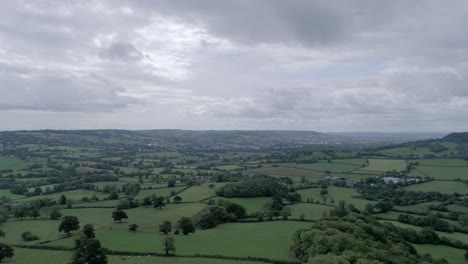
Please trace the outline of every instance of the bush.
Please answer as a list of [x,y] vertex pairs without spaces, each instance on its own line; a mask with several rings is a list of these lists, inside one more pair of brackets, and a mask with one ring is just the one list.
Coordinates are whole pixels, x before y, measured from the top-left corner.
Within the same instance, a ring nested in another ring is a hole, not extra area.
[[24,241],[34,241],[39,239],[39,237],[35,235],[31,232],[30,231],[26,231],[22,233],[21,237],[23,240]]

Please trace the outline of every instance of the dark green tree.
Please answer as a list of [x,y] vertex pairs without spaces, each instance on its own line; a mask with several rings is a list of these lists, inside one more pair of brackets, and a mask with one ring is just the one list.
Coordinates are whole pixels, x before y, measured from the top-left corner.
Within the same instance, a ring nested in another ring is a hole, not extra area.
[[172,225],[170,221],[167,220],[165,221],[161,224],[160,224],[159,228],[159,232],[166,234],[166,235],[171,232],[172,228]]
[[119,221],[121,224],[122,220],[123,219],[128,219],[128,216],[127,216],[126,212],[119,210],[115,210],[117,211],[113,211],[112,216],[114,220],[115,221]]
[[162,241],[163,246],[163,250],[164,250],[166,256],[168,256],[172,254],[170,253],[174,254],[176,249],[175,245],[175,241],[174,237],[170,237],[164,237]]
[[59,232],[63,232],[67,234],[68,235],[73,231],[75,231],[79,229],[80,227],[78,218],[75,216],[65,216],[61,222],[58,229]]
[[14,249],[10,246],[6,244],[2,243],[0,243],[0,262],[2,261],[6,258],[12,258],[14,255]]
[[184,235],[188,235],[189,233],[193,233],[195,232],[195,228],[190,218],[188,217],[182,217],[177,223],[176,228],[180,230],[181,230]]

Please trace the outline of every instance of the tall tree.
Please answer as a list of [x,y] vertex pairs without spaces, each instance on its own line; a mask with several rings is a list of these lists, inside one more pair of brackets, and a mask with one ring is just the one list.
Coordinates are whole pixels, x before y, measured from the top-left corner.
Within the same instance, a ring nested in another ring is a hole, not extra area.
[[168,256],[174,253],[175,253],[176,248],[175,245],[175,240],[174,238],[169,236],[170,237],[164,237],[162,241],[163,246],[163,250],[164,250],[166,256]]
[[68,235],[73,231],[78,230],[80,227],[78,218],[75,216],[65,216],[59,226],[58,231],[60,232],[64,232]]
[[119,210],[115,210],[117,211],[113,211],[112,216],[114,220],[115,221],[119,221],[121,224],[122,220],[123,219],[128,219],[128,216],[127,216],[126,212]]
[[10,246],[6,244],[2,243],[0,243],[0,262],[2,261],[6,258],[12,258],[14,255],[14,249]]
[[194,233],[195,231],[194,225],[189,217],[182,217],[177,223],[176,227],[181,230],[184,235],[188,235],[190,233]]

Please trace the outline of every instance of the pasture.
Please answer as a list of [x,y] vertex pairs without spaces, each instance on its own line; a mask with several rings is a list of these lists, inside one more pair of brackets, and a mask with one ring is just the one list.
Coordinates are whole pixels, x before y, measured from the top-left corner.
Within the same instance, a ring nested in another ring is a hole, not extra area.
[[452,193],[467,194],[468,192],[468,187],[465,183],[457,181],[430,181],[425,183],[415,184],[404,187],[405,190],[410,191],[434,192],[438,192],[446,194],[454,194]]
[[404,160],[390,159],[369,159],[369,165],[360,169],[360,171],[377,171],[381,172],[390,171],[394,170],[399,171],[405,170],[407,165],[405,161]]
[[[183,202],[195,202],[203,200],[212,197],[216,196],[216,189],[224,185],[226,183],[206,183],[199,185],[190,187],[178,194],[182,199]],[[214,185],[214,187],[210,188],[209,185]]]
[[329,212],[334,207],[319,204],[303,203],[300,203],[292,205],[286,207],[291,208],[291,215],[290,217],[294,219],[299,219],[301,214],[302,214],[306,217],[303,219],[312,220],[319,220],[324,214]]
[[[325,204],[330,205],[336,206],[341,199],[348,203],[352,204],[358,208],[363,209],[365,205],[370,203],[374,203],[374,202],[362,199],[356,198],[359,194],[355,190],[350,188],[337,187],[333,187],[335,186],[327,188],[328,192],[326,196],[326,200]],[[306,201],[306,199],[310,198],[323,204],[323,198],[320,194],[321,188],[311,188],[309,189],[305,189],[296,191],[302,196],[302,201]],[[334,200],[334,203],[331,201]]]
[[418,244],[413,244],[413,245],[420,255],[421,254],[429,254],[433,257],[436,258],[443,258],[447,260],[451,264],[466,263],[466,261],[464,257],[465,250],[441,245]]
[[468,166],[466,167],[451,167],[431,166],[415,166],[416,170],[427,176],[432,177],[437,180],[454,180],[459,179],[464,180],[468,180]]

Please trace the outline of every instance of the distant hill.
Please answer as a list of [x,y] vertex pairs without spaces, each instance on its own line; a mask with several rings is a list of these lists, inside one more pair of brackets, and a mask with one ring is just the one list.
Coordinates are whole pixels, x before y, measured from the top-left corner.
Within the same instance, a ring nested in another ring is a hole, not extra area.
[[460,133],[452,133],[440,138],[412,141],[404,143],[385,146],[375,149],[374,152],[384,155],[400,157],[428,157],[457,158],[468,158],[468,132],[462,132]]
[[468,143],[468,132],[463,132],[459,133],[452,133],[442,138],[442,140],[451,142],[462,143]]

